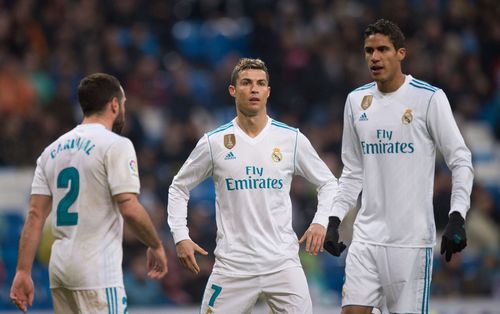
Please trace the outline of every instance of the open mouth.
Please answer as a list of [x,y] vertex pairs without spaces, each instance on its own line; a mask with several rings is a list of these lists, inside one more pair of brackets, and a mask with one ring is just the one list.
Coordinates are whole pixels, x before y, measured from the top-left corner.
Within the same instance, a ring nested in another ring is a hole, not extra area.
[[251,102],[258,102],[260,99],[256,97],[253,97],[249,99]]
[[370,69],[373,74],[379,74],[383,69],[383,67],[381,66],[375,65],[377,66],[373,65],[375,66],[371,66]]

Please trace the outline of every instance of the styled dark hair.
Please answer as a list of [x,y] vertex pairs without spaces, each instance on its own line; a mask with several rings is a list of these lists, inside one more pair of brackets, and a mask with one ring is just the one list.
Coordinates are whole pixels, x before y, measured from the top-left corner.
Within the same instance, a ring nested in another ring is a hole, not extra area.
[[234,68],[231,75],[231,85],[235,86],[239,75],[241,72],[250,69],[263,70],[266,74],[267,81],[269,82],[269,75],[268,70],[265,64],[262,60],[258,59],[245,58],[241,58],[238,63]]
[[365,29],[364,34],[365,39],[371,35],[378,33],[388,36],[390,40],[394,46],[396,50],[405,47],[405,37],[398,25],[388,20],[383,19],[379,19],[374,23],[371,24]]
[[95,73],[88,76],[81,80],[78,89],[78,99],[83,112],[84,116],[88,116],[102,111],[107,103],[111,101],[115,97],[121,102],[124,96],[121,87],[120,83],[117,78],[111,75],[103,73]]

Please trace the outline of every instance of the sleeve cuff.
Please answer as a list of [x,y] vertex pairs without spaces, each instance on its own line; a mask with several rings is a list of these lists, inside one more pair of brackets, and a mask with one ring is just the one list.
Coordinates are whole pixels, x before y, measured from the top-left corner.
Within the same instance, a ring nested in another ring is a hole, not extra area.
[[183,240],[190,239],[189,234],[188,228],[186,226],[185,228],[175,229],[176,230],[171,230],[175,244]]
[[448,216],[452,213],[455,212],[461,213],[460,214],[464,220],[465,220],[467,212],[467,210],[465,209],[459,209],[453,208],[449,211]]
[[319,214],[317,213],[314,218],[312,222],[313,223],[319,224],[325,227],[326,229],[328,226],[328,216],[326,215]]

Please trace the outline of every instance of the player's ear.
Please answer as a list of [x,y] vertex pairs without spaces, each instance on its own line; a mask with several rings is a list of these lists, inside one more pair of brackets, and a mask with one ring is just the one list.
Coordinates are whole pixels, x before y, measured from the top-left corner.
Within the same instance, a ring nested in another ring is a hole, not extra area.
[[402,47],[403,48],[399,48],[397,51],[398,60],[401,61],[405,59],[406,53],[406,48]]
[[112,113],[116,114],[115,113],[119,112],[120,102],[119,102],[117,97],[113,97],[110,102],[109,105],[112,112]]
[[229,85],[228,90],[229,94],[233,97],[235,97],[235,95],[236,89],[234,85]]

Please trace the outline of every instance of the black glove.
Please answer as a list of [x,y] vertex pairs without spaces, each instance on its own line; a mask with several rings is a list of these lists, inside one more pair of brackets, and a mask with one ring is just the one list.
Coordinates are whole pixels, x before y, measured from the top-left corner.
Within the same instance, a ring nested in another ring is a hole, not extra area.
[[465,222],[460,213],[454,212],[450,214],[448,223],[445,228],[442,238],[441,247],[441,254],[447,253],[445,255],[446,262],[450,262],[452,254],[462,251],[467,245],[465,229]]
[[323,247],[330,253],[335,256],[339,256],[344,250],[347,246],[342,242],[338,243],[339,235],[338,228],[340,224],[340,219],[335,216],[330,216],[327,230]]

